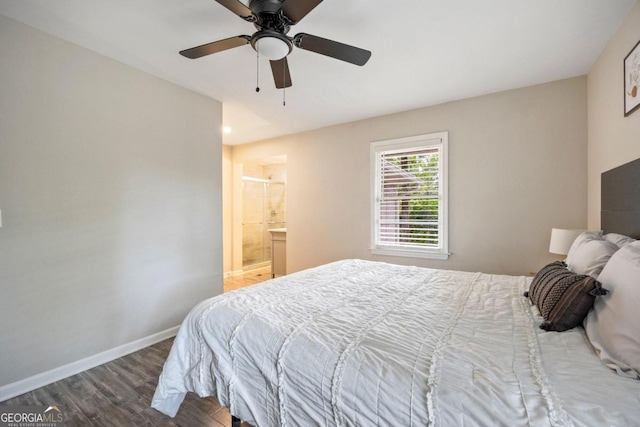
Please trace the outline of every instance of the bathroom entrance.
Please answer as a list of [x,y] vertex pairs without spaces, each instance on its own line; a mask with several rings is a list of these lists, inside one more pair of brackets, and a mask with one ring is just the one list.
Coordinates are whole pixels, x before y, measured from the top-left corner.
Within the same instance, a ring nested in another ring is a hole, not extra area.
[[251,269],[271,265],[271,234],[269,230],[286,228],[286,156],[276,156],[271,158],[243,164],[242,189],[242,262],[243,269]]

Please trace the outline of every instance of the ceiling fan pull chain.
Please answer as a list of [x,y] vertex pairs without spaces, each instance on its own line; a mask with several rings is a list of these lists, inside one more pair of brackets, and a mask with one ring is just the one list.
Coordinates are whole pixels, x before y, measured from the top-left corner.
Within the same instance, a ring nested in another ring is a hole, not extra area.
[[[283,67],[283,107],[286,106],[286,82],[285,84],[286,76],[286,67]],[[286,61],[286,57],[284,60]]]
[[258,92],[260,91],[259,84],[259,53],[260,52],[256,51],[256,59],[257,57],[256,66],[256,92]]

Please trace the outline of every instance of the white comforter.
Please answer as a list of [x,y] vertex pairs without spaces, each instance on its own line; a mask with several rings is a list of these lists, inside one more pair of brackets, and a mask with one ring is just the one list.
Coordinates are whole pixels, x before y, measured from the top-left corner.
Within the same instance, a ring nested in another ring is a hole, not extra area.
[[640,382],[620,377],[599,363],[581,328],[561,333],[543,331],[537,327],[541,319],[522,294],[528,288],[529,278],[427,269],[347,259],[209,299],[197,305],[183,322],[164,368],[151,406],[173,417],[187,392],[215,397],[235,415],[256,426],[500,426],[623,426],[640,425]]

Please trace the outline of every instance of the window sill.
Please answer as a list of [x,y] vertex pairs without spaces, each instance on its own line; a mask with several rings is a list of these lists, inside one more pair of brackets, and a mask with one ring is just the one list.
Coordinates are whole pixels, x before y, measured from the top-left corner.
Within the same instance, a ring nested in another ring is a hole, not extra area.
[[370,248],[370,252],[375,255],[396,256],[402,257],[421,258],[444,260],[447,260],[450,254],[450,253],[445,252],[424,250],[408,248],[404,248],[374,247],[375,248]]

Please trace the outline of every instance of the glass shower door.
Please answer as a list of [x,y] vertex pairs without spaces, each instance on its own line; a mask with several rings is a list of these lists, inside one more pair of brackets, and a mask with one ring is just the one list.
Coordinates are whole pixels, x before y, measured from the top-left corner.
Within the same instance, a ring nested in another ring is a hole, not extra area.
[[256,181],[243,180],[243,220],[242,224],[243,256],[243,267],[259,264],[269,260],[269,258],[265,258],[265,240],[264,229],[266,226],[264,219],[265,195],[265,183]]
[[278,182],[271,182],[267,184],[266,190],[265,209],[266,218],[264,232],[266,259],[271,260],[271,234],[268,230],[273,229],[286,228],[285,203],[285,184]]

